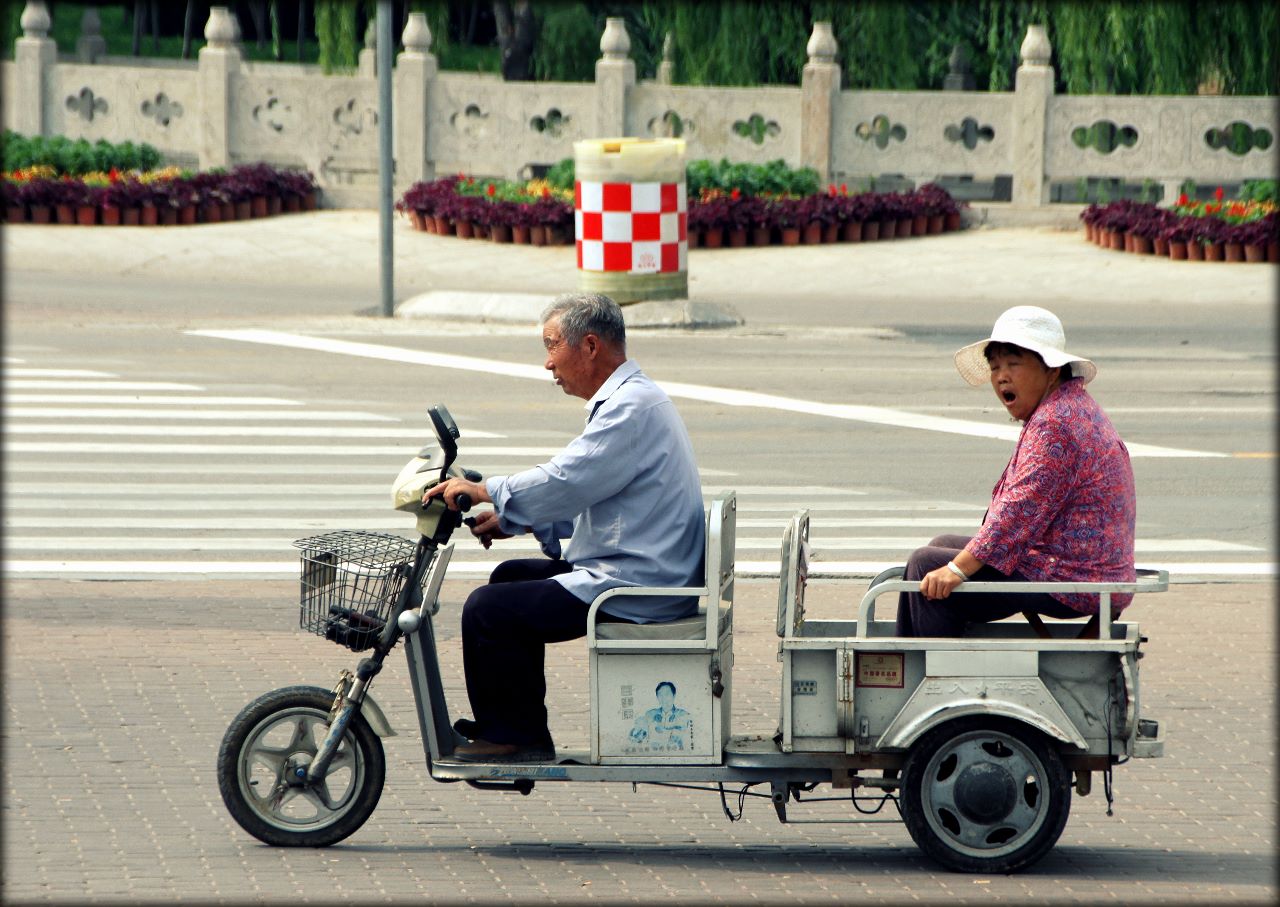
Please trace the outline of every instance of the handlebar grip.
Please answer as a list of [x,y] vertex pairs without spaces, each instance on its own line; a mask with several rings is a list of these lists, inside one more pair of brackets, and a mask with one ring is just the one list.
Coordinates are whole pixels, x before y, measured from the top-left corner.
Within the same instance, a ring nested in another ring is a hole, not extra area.
[[456,495],[455,500],[456,507],[459,512],[466,512],[470,510],[473,503],[470,495],[464,492]]

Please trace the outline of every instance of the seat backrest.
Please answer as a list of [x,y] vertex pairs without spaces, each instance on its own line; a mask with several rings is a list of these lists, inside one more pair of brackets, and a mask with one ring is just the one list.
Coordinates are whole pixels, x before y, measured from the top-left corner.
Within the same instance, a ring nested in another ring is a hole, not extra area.
[[808,557],[809,513],[803,509],[793,516],[785,529],[782,537],[776,629],[778,637],[785,637],[789,631],[794,635],[798,634],[804,619],[804,596],[807,579]]
[[711,594],[710,599],[719,602],[732,601],[734,592],[736,532],[736,491],[730,490],[722,493],[712,500],[707,517],[707,547],[706,584]]

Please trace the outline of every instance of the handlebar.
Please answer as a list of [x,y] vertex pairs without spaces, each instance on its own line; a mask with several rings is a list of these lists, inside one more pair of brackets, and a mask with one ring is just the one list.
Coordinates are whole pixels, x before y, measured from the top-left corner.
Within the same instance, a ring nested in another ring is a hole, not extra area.
[[459,512],[466,512],[470,510],[473,504],[472,500],[469,494],[464,492],[455,495],[455,503],[456,507]]

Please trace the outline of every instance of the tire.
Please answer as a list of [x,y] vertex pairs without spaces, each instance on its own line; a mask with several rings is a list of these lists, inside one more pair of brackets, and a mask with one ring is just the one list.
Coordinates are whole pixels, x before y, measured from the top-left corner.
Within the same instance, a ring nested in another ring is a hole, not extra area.
[[385,758],[381,742],[361,714],[354,715],[324,781],[319,786],[289,785],[289,778],[298,768],[308,766],[324,737],[334,693],[316,687],[296,686],[270,691],[247,705],[232,722],[225,734],[216,760],[219,789],[230,814],[245,831],[267,844],[278,846],[324,847],[341,841],[359,829],[376,808],[385,781]]
[[952,871],[997,874],[1013,873],[1034,864],[1054,846],[1066,825],[1071,803],[1071,779],[1058,754],[1044,735],[1026,725],[1007,719],[975,717],[953,720],[927,733],[912,748],[903,767],[901,802],[904,821],[914,841],[926,855]]

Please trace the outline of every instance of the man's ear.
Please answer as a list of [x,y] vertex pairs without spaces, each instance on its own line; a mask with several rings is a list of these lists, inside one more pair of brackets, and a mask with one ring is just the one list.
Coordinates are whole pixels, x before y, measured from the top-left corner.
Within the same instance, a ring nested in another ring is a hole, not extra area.
[[597,358],[601,350],[601,344],[600,339],[596,334],[589,333],[584,335],[582,343],[584,353],[591,359]]

